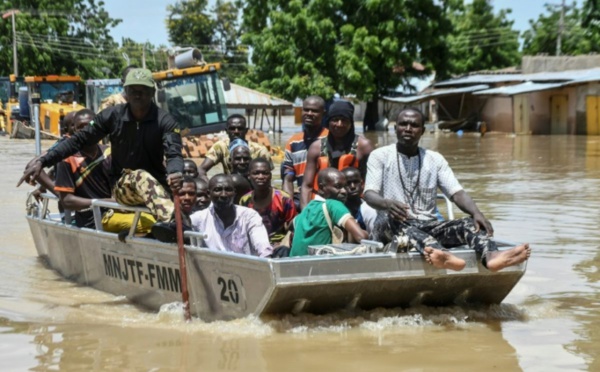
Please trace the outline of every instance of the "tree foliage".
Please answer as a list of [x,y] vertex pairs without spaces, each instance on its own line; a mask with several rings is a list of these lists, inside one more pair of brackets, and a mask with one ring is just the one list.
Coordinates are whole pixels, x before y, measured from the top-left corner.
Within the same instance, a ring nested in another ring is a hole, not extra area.
[[166,23],[169,35],[169,39],[172,44],[183,47],[191,46],[200,47],[212,44],[214,32],[214,21],[206,11],[208,0],[181,0],[172,5],[167,5],[168,18],[167,16]]
[[[561,33],[561,54],[572,55],[586,54],[600,51],[600,31],[597,20],[597,12],[592,6],[592,2],[586,2],[583,12],[574,1],[570,6],[566,7],[564,15],[562,32]],[[546,13],[539,16],[537,20],[530,20],[530,29],[524,32],[523,53],[531,55],[542,54],[555,55],[557,50],[557,41],[560,30],[560,18],[561,8],[546,3]]]
[[[60,1],[42,0],[6,0],[0,3],[0,14],[10,9],[16,9],[20,11],[15,17],[19,71],[20,76],[33,75],[66,74],[79,75],[85,78],[107,77],[114,70],[119,70],[123,62],[115,53],[117,45],[109,34],[110,29],[118,24],[120,20],[111,18],[105,10],[103,1],[89,0],[64,0]],[[0,20],[0,75],[5,76],[13,72],[12,33],[11,18]]]
[[217,0],[213,8],[207,13],[208,0],[183,0],[167,7],[168,12],[167,25],[171,42],[176,45],[184,47],[195,47],[201,50],[207,62],[221,62],[223,67],[222,74],[234,80],[247,69],[247,48],[240,44],[240,26],[238,21],[241,2]]
[[146,67],[152,71],[166,70],[168,67],[168,60],[167,47],[163,45],[156,46],[148,42],[142,43],[136,42],[129,38],[123,38],[117,53],[124,57],[127,57],[126,64],[129,65],[135,65],[140,67],[144,67],[144,59]]
[[503,68],[513,66],[519,63],[520,59],[518,36],[519,32],[513,29],[513,21],[508,20],[511,9],[502,9],[496,15],[489,0],[474,0],[470,3],[454,2],[449,5],[448,17],[452,23],[453,31],[448,37],[448,43],[450,50],[450,72],[454,74],[461,74],[473,71]]
[[[245,82],[268,92],[290,99],[316,94],[329,98],[336,92],[344,95],[353,94],[359,99],[369,101],[372,105],[378,97],[401,84],[411,75],[427,73],[435,69],[442,77],[446,72],[447,49],[444,38],[450,29],[450,24],[444,17],[444,4],[433,0],[412,1],[406,0],[247,0],[244,12],[244,33],[242,40],[253,47],[252,59],[253,63]],[[424,71],[413,70],[414,62],[418,62],[425,67]]]

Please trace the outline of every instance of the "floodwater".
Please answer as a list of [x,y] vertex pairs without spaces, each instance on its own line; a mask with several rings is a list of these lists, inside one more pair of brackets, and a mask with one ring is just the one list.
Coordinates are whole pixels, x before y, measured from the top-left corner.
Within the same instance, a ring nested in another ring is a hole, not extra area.
[[[195,319],[190,325],[183,322],[181,309],[178,305],[167,306],[158,313],[149,312],[131,305],[126,300],[63,280],[39,260],[24,216],[26,195],[30,185],[14,188],[24,166],[34,153],[34,142],[27,140],[11,140],[0,136],[0,209],[0,371],[78,371],[82,370],[189,371],[397,371],[471,370],[526,371],[580,370],[600,371],[600,233],[598,228],[600,204],[600,137],[570,136],[513,136],[501,134],[486,135],[426,134],[420,145],[443,153],[461,182],[493,224],[498,237],[518,242],[530,242],[533,252],[524,277],[500,306],[473,309],[456,307],[377,310],[347,314],[283,316],[210,323]],[[371,137],[378,144],[393,143],[392,131]],[[296,128],[285,128],[285,133],[271,136],[273,144],[284,142]]]

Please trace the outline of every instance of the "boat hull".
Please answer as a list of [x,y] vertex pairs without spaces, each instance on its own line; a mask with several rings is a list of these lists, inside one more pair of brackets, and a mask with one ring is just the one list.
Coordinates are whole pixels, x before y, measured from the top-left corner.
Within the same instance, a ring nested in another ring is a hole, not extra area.
[[[497,304],[504,299],[524,274],[525,264],[508,268],[496,273],[491,273],[481,265],[478,256],[470,249],[452,251],[467,262],[466,268],[459,272],[435,269],[416,253],[386,253],[340,256],[309,256],[298,258],[268,259],[217,251],[191,246],[185,246],[191,313],[205,321],[227,320],[254,315],[307,312],[324,313],[341,310],[405,307],[419,305],[440,306],[458,304]],[[116,234],[67,226],[59,221],[28,216],[27,219],[40,257],[65,278],[120,296],[125,296],[133,302],[156,311],[164,304],[181,300],[181,284],[176,244],[164,244],[151,239],[131,237],[125,244],[119,241]]]

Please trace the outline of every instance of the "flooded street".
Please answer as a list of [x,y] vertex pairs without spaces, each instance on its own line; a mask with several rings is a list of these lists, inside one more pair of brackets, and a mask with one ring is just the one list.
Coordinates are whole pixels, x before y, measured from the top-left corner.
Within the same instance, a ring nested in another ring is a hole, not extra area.
[[[24,216],[26,195],[31,186],[15,187],[25,165],[34,155],[34,141],[0,138],[1,165],[0,194],[0,306],[0,371],[77,371],[81,370],[190,371],[420,371],[451,370],[546,371],[563,370],[600,371],[600,231],[598,227],[600,211],[600,136],[518,136],[492,134],[481,137],[468,134],[425,134],[420,146],[441,152],[447,159],[459,180],[494,226],[496,237],[517,242],[529,242],[533,250],[525,275],[501,305],[483,308],[437,308],[379,309],[367,312],[339,313],[321,316],[305,314],[209,323],[196,319],[190,324],[184,323],[181,309],[177,305],[167,306],[158,313],[140,309],[120,298],[64,280],[39,260]],[[381,146],[396,141],[391,131],[369,136]],[[298,127],[285,127],[285,133],[270,136],[272,143],[282,145]]]

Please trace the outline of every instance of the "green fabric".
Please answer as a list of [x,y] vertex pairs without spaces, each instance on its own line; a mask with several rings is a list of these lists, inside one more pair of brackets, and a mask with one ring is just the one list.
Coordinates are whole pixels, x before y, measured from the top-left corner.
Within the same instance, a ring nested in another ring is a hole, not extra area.
[[131,85],[141,85],[149,87],[154,89],[154,81],[150,70],[141,68],[136,68],[138,69],[133,69],[128,72],[126,79],[124,83],[124,87]]
[[323,212],[322,203],[325,202],[331,219],[333,224],[342,228],[346,220],[351,217],[350,213],[346,206],[340,201],[332,199],[323,200],[319,198],[311,201],[296,218],[294,222],[294,234],[290,256],[297,256],[308,255],[308,245],[317,245],[330,244],[332,241],[331,231]]

